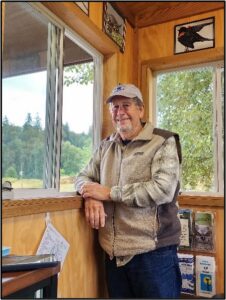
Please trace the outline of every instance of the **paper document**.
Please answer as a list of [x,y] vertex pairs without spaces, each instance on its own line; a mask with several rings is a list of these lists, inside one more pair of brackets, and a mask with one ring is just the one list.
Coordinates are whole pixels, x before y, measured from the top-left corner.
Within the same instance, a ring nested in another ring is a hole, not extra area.
[[69,249],[69,244],[64,238],[55,228],[51,223],[49,223],[45,231],[37,251],[37,254],[54,254],[56,260],[61,262],[61,268],[62,268],[65,258]]

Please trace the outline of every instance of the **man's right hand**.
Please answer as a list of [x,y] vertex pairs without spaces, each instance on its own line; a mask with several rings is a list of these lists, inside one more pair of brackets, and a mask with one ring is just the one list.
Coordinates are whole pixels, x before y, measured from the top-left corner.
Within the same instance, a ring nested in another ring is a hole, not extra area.
[[103,202],[101,201],[90,198],[86,198],[88,199],[84,199],[85,203],[85,216],[87,221],[91,226],[92,228],[97,229],[98,229],[105,226],[105,218],[107,215],[105,214]]

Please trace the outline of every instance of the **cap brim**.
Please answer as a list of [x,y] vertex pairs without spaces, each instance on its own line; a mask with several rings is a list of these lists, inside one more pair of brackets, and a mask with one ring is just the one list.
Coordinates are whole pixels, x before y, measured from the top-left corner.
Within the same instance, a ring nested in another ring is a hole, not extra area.
[[131,98],[131,97],[119,94],[111,96],[106,100],[106,103],[108,103],[112,102],[113,99],[119,96],[122,97],[127,98]]

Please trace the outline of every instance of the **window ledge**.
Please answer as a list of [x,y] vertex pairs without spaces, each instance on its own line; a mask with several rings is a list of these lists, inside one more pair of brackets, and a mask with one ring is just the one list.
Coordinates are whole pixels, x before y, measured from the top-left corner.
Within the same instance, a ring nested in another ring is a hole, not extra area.
[[192,206],[192,205],[196,206],[200,206],[219,207],[224,207],[224,196],[203,195],[179,195],[178,199],[179,205],[180,206],[186,205],[187,206]]
[[7,218],[34,214],[43,213],[54,211],[60,211],[65,210],[78,209],[82,208],[83,204],[82,197],[78,196],[57,196],[59,197],[34,198],[18,200],[2,200],[2,218]]
[[[76,209],[81,209],[83,206],[83,202],[82,197],[78,196],[67,196],[62,194],[57,197],[34,198],[17,200],[2,200],[2,218],[7,218],[34,214],[43,213],[54,211],[58,211]],[[198,206],[223,207],[224,207],[224,196],[198,196],[184,195],[180,195],[178,198],[180,206],[193,206],[191,205]]]
[[2,194],[2,199],[5,200],[18,200],[44,198],[53,198],[65,196],[76,196],[76,192],[58,192],[58,190],[53,188],[44,189],[40,188],[26,189],[28,188],[15,188],[17,189],[13,189],[10,191],[3,191]]

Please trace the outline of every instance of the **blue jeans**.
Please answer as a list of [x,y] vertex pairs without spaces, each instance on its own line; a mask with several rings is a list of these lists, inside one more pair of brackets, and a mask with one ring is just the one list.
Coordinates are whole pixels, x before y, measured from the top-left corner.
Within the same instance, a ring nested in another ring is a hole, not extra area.
[[166,298],[180,298],[182,280],[177,255],[177,246],[167,246],[156,250],[134,256],[133,259],[123,266],[117,268],[115,258],[111,261],[106,254],[106,267],[107,283],[109,295],[110,298],[153,298],[157,299]]

